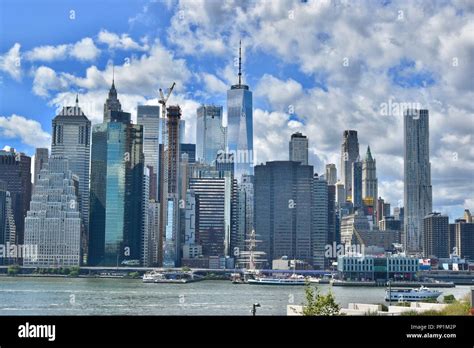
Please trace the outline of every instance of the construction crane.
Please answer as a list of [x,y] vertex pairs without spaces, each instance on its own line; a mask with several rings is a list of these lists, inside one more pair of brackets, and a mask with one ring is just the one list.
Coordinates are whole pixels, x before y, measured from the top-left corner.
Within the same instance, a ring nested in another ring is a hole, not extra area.
[[157,101],[162,105],[162,118],[166,118],[166,104],[174,88],[176,83],[174,81],[172,85],[169,89],[166,98],[165,97],[162,89],[160,87],[159,91],[161,99]]

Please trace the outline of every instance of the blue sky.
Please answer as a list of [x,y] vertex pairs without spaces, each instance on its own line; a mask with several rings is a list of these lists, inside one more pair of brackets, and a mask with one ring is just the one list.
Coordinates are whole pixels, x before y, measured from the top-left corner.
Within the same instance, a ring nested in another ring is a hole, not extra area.
[[310,161],[320,173],[326,163],[339,163],[342,132],[345,128],[359,131],[360,152],[364,153],[369,143],[376,160],[381,194],[395,207],[403,197],[402,116],[381,114],[381,105],[391,103],[417,103],[430,110],[430,145],[435,208],[456,219],[464,208],[474,208],[473,179],[474,166],[473,139],[473,86],[472,77],[474,7],[467,1],[299,1],[206,1],[200,0],[178,1],[129,0],[119,1],[23,1],[3,0],[0,5],[0,147],[8,145],[32,155],[36,146],[48,146],[51,121],[59,107],[72,103],[78,92],[81,106],[93,123],[101,122],[101,111],[111,79],[114,63],[116,85],[123,108],[135,114],[137,104],[156,104],[157,89],[167,87],[174,81],[178,84],[170,102],[181,104],[186,122],[187,141],[194,141],[195,108],[202,103],[215,103],[225,106],[226,91],[237,79],[237,69],[234,64],[240,39],[243,46],[244,81],[254,93],[254,136],[258,162],[287,158],[287,142],[292,132],[301,131],[310,138]]

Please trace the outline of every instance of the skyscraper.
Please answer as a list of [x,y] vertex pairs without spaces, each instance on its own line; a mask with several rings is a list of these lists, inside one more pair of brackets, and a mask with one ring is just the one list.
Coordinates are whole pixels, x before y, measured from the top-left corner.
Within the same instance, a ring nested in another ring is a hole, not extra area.
[[239,50],[239,77],[238,84],[232,85],[230,90],[227,91],[227,115],[228,119],[227,134],[227,153],[234,153],[235,176],[240,183],[242,174],[253,174],[253,162],[254,158],[253,139],[253,117],[252,94],[248,86],[241,83],[241,47]]
[[31,182],[31,158],[23,153],[15,151],[14,147],[7,150],[0,150],[0,180],[4,181],[6,185],[6,189],[10,194],[16,229],[15,244],[23,244],[24,238],[24,220],[26,216],[31,198],[32,183]]
[[[313,253],[311,241],[312,233],[312,223],[313,167],[290,161],[273,161],[255,167],[254,191],[255,199],[255,229],[262,241],[258,248],[266,253],[267,260],[270,264],[273,260],[286,256],[290,259],[296,259],[308,262],[309,264],[313,264]],[[324,204],[327,210],[327,199]]]
[[143,129],[141,125],[135,125],[131,123],[131,114],[116,110],[120,104],[118,100],[114,84],[113,83],[105,107],[104,123],[93,126],[92,137],[90,215],[89,248],[89,265],[110,265],[114,266],[126,260],[140,260],[143,211],[142,203],[144,186],[143,182],[144,166],[143,143]]
[[[16,227],[13,213],[11,196],[9,191],[6,190],[6,183],[0,180],[0,245],[3,245],[8,251],[7,243],[14,244],[16,243]],[[17,260],[10,260],[6,257],[0,257],[0,265],[7,264],[11,262],[15,262]]]
[[154,230],[153,226],[150,226],[150,215],[149,206],[150,202],[154,202],[154,199],[150,200],[150,184],[151,180],[150,173],[152,172],[151,167],[144,167],[142,181],[142,196],[141,203],[142,207],[141,211],[142,215],[141,224],[141,230],[140,232],[141,240],[140,244],[141,248],[140,261],[142,266],[149,267],[153,265],[153,249],[154,245],[152,243],[155,238],[152,234]]
[[378,196],[378,183],[376,173],[376,162],[373,158],[370,149],[368,145],[366,155],[362,163],[362,199],[373,207],[377,206],[376,205],[376,201]]
[[337,182],[337,169],[335,164],[331,163],[330,164],[326,164],[326,173],[325,175],[328,185],[335,185]]
[[158,184],[159,162],[159,145],[161,142],[161,131],[160,106],[154,105],[138,105],[137,110],[137,124],[143,126],[143,145],[145,161],[145,167],[151,167],[150,174],[150,199],[158,200],[158,190],[159,182]]
[[163,160],[160,166],[160,201],[161,205],[160,218],[160,238],[162,254],[161,258],[164,266],[169,267],[173,267],[179,265],[180,259],[180,250],[179,207],[179,201],[180,197],[179,192],[179,170],[180,148],[180,126],[181,110],[179,106],[171,106],[167,108],[167,114],[166,129],[163,136],[162,158]]
[[345,189],[346,195],[347,200],[352,201],[352,165],[354,162],[359,160],[359,146],[357,134],[357,131],[353,130],[345,130],[343,134],[343,142],[341,146],[341,164],[340,168],[341,172],[341,180],[344,185]]
[[377,201],[376,208],[376,222],[377,224],[386,217],[390,216],[391,214],[391,207],[390,203],[385,203],[384,199],[380,197],[379,197]]
[[230,256],[230,240],[232,208],[232,177],[228,174],[224,175],[216,171],[200,177],[190,178],[189,189],[194,193],[195,201],[195,243],[202,246],[202,253],[204,257],[215,256]]
[[36,178],[40,171],[43,165],[43,164],[48,162],[49,155],[49,151],[48,148],[36,148],[35,154],[34,167],[34,174],[33,183],[36,183]]
[[449,223],[448,216],[442,215],[439,213],[433,212],[424,217],[423,221],[424,225],[423,229],[424,233],[423,257],[432,257],[445,258],[449,257],[450,250],[449,249]]
[[180,146],[180,154],[179,158],[181,159],[184,153],[185,154],[187,155],[187,162],[190,163],[194,163],[196,160],[196,144],[188,143],[181,143]]
[[407,253],[418,254],[422,252],[423,248],[423,218],[432,211],[431,165],[429,159],[429,117],[428,110],[417,110],[411,109],[405,111],[404,116],[404,206],[405,210],[404,219],[404,231],[402,240]]
[[351,172],[352,180],[352,202],[355,210],[356,209],[361,209],[362,207],[362,166],[363,168],[362,162],[356,161],[352,163],[352,174]]
[[456,220],[454,230],[454,244],[456,248],[457,254],[461,257],[466,259],[472,261],[474,260],[474,223],[460,219]]
[[47,164],[45,164],[39,174],[30,205],[30,209],[25,220],[25,244],[38,246],[37,255],[30,255],[24,258],[24,265],[31,267],[68,267],[80,265],[81,222],[78,200],[78,177],[69,170],[67,158],[52,155]]
[[463,217],[466,222],[468,223],[472,223],[473,221],[471,213],[469,209],[465,209],[464,212],[464,217]]
[[216,159],[218,154],[225,151],[226,143],[226,127],[222,126],[223,110],[222,106],[206,105],[201,105],[197,110],[196,137],[196,156],[199,161],[209,164],[213,164]]
[[62,111],[52,120],[52,134],[51,155],[67,158],[69,170],[78,177],[79,181],[78,204],[82,222],[83,231],[81,239],[81,244],[83,256],[87,258],[87,254],[89,219],[89,211],[90,159],[91,131],[91,123],[78,105],[78,98],[76,95],[76,105],[63,107]]
[[328,232],[327,243],[331,245],[334,241],[339,244],[339,238],[336,223],[336,185],[328,185]]
[[329,260],[325,259],[325,247],[328,242],[329,229],[328,228],[328,186],[326,181],[319,178],[317,174],[315,174],[313,180],[313,199],[312,197],[313,206],[311,210],[312,226],[311,238],[312,262],[313,267],[317,269],[324,269]]
[[308,138],[301,133],[297,132],[291,135],[291,139],[289,143],[289,160],[299,162],[303,165],[308,165]]
[[338,205],[343,204],[346,202],[346,197],[344,185],[342,182],[338,181],[335,186],[336,186],[336,202]]
[[393,215],[396,220],[400,220],[402,223],[403,226],[404,216],[404,208],[402,207],[394,207],[393,211],[394,211]]
[[104,123],[112,121],[111,120],[109,111],[122,111],[121,103],[120,102],[117,96],[117,91],[115,87],[114,80],[113,78],[111,89],[110,87],[110,89],[105,103],[104,104]]
[[243,175],[241,182],[238,186],[239,195],[238,198],[238,203],[239,207],[238,212],[238,231],[236,241],[234,244],[234,247],[238,247],[240,251],[245,250],[245,239],[249,239],[251,233],[254,228],[254,176],[250,175]]

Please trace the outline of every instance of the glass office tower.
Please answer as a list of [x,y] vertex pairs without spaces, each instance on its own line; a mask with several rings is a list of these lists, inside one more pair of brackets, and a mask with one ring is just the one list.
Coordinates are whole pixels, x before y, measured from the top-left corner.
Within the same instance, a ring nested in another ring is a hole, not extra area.
[[[144,196],[143,192],[146,188],[143,182],[144,165],[143,144],[143,126],[132,124],[130,113],[105,108],[104,122],[94,126],[92,134],[90,228],[90,257],[89,264],[113,266],[124,264],[124,261],[139,261],[142,248],[141,238],[144,214],[142,201]],[[108,103],[114,106],[121,105],[114,99],[114,93],[109,93]]]
[[227,92],[227,109],[228,113],[227,138],[227,152],[234,155],[235,173],[235,178],[240,182],[243,174],[253,174],[253,161],[254,157],[253,146],[253,116],[252,93],[247,85],[241,84],[241,59],[239,56],[239,81],[237,85],[233,85]]
[[196,139],[196,143],[197,159],[201,162],[208,164],[212,164],[216,159],[218,154],[225,151],[226,129],[222,124],[223,110],[222,106],[206,105],[201,105],[197,110]]

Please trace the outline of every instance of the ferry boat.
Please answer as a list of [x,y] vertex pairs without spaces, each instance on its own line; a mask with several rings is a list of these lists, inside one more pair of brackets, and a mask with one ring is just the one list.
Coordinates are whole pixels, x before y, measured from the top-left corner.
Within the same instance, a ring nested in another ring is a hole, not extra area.
[[437,299],[442,293],[441,291],[433,290],[423,286],[419,288],[407,289],[386,289],[385,300],[388,301],[397,301],[401,302],[408,301],[421,301],[429,299]]
[[162,272],[152,271],[144,274],[142,279],[144,283],[186,283],[196,281],[195,277],[191,274],[180,272]]
[[307,281],[306,280],[304,276],[300,275],[293,274],[291,277],[287,278],[280,278],[260,277],[256,277],[253,279],[248,279],[248,284],[253,285],[305,285]]

